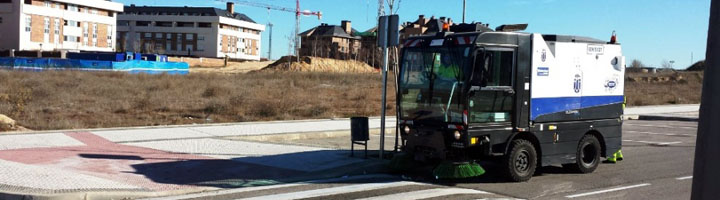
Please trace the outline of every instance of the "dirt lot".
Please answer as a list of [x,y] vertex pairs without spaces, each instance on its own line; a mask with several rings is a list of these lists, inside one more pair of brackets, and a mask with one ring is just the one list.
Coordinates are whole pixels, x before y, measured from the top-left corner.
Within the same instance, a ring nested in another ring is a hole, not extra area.
[[[13,71],[0,71],[0,114],[4,114],[16,120],[18,124],[34,130],[138,126],[254,121],[267,120],[283,120],[361,116],[378,116],[380,111],[381,91],[381,74],[355,74],[265,71],[242,74],[201,73],[184,76],[160,75],[132,75],[121,73],[101,73],[62,71],[41,73]],[[394,93],[391,89],[389,100],[394,100]]]
[[266,67],[275,61],[253,61],[243,62],[229,61],[226,68],[224,59],[208,58],[204,58],[170,57],[169,60],[173,62],[187,62],[190,66],[190,73],[213,73],[234,74],[238,74],[247,73],[251,71],[259,70]]
[[[240,73],[195,73],[185,76],[157,75],[132,75],[121,73],[101,73],[65,71],[40,73],[12,71],[0,71],[0,113],[16,120],[18,125],[37,130],[164,125],[272,120],[283,120],[361,116],[376,116],[380,114],[381,88],[380,73],[362,73],[289,72],[272,70],[263,70],[246,74]],[[699,103],[702,83],[702,72],[681,72],[677,73],[630,73],[626,79],[626,93],[629,106],[648,105]],[[388,102],[394,102],[394,89],[390,86]],[[389,103],[390,110],[394,107]]]
[[627,102],[629,106],[655,105],[672,104],[695,104],[700,102],[703,77],[703,72],[662,72],[657,74],[649,73],[628,73],[626,77],[626,92]]

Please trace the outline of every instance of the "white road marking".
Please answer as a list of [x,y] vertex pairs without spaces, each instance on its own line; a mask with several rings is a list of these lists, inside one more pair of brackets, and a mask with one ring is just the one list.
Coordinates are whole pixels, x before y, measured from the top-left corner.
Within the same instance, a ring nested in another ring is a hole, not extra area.
[[617,191],[624,190],[641,187],[649,186],[652,184],[646,183],[642,184],[628,186],[615,188],[604,190],[603,190],[592,192],[578,194],[566,196],[566,198],[574,198],[587,196],[599,194],[604,193]]
[[284,188],[288,188],[292,187],[309,185],[313,184],[324,183],[336,182],[358,180],[364,179],[383,178],[396,178],[398,177],[382,174],[372,174],[374,175],[352,176],[353,177],[339,178],[327,179],[310,181],[298,183],[283,184],[263,186],[252,187],[232,189],[224,190],[220,190],[208,192],[178,196],[167,197],[149,198],[144,199],[146,200],[164,200],[187,199],[191,199],[223,195],[264,190],[273,189]]
[[667,146],[675,144],[679,144],[683,142],[678,141],[672,142],[661,142],[649,141],[645,141],[627,140],[621,140],[624,142],[631,142],[647,144],[663,146]]
[[691,179],[694,177],[692,176],[687,176],[683,177],[679,177],[675,179],[677,180],[682,180]]
[[652,132],[634,131],[624,131],[622,132],[638,133],[643,134],[656,135],[673,136],[683,136],[694,137],[697,135],[691,134],[684,134],[666,133],[658,133]]
[[491,194],[483,191],[469,189],[459,188],[435,188],[431,189],[415,191],[400,193],[393,194],[373,197],[361,199],[362,200],[380,200],[384,199],[401,200],[405,200],[424,199],[437,197],[449,195],[466,194]]
[[398,187],[412,185],[420,185],[421,183],[402,181],[398,182],[380,183],[372,183],[352,185],[320,189],[303,191],[287,193],[271,195],[248,198],[244,200],[285,200],[300,199],[327,196],[346,193],[357,192]]

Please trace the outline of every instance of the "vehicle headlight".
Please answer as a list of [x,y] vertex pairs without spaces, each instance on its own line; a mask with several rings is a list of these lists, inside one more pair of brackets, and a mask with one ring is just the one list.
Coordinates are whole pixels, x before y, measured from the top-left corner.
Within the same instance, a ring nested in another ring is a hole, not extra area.
[[411,130],[409,126],[405,126],[403,130],[405,134],[409,134]]
[[454,133],[454,137],[456,140],[460,140],[461,138],[461,133],[459,131],[455,131]]

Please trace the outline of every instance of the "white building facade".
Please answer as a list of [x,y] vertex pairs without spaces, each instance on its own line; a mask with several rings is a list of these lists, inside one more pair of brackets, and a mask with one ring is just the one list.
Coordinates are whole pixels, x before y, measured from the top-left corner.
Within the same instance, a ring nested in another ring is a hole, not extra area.
[[125,12],[118,15],[118,46],[119,50],[182,56],[222,58],[227,57],[242,60],[260,60],[262,32],[266,29],[264,25],[258,24],[244,14],[234,13],[234,4],[229,2],[226,10],[216,8],[198,7],[175,7],[125,6]]
[[33,51],[41,50],[46,51],[59,51],[63,50],[74,51],[101,51],[108,52],[115,51],[115,33],[117,13],[122,12],[124,8],[122,4],[104,0],[0,0],[0,40],[0,50]]

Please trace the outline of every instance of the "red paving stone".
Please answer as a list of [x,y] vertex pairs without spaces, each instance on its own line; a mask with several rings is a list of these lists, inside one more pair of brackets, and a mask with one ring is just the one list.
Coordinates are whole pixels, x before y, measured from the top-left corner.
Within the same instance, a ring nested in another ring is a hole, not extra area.
[[[74,132],[65,134],[87,145],[82,146],[18,149],[0,151],[0,159],[27,164],[57,168],[94,176],[158,191],[197,188],[197,182],[210,181],[227,177],[237,179],[249,179],[267,177],[282,177],[298,173],[293,171],[274,169],[270,167],[217,159],[209,157],[180,153],[175,153],[140,147],[126,145],[114,143],[103,138],[88,132]],[[258,173],[254,173],[259,169],[265,169]],[[215,185],[198,184],[204,186],[213,186]],[[213,169],[218,171],[213,173]]]

